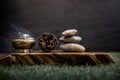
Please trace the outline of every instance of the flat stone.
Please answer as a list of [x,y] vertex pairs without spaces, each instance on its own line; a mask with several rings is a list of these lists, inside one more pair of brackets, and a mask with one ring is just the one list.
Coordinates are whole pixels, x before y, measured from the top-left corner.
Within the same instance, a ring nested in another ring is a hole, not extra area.
[[70,30],[66,30],[63,32],[62,33],[63,36],[74,36],[79,32],[75,29],[68,29]]
[[62,38],[61,36],[59,40],[63,42],[67,42],[70,43],[68,42],[75,43],[79,43],[77,42],[81,41],[82,38],[78,36],[74,36],[68,37],[62,36]]
[[70,51],[83,52],[85,51],[85,47],[79,44],[73,43],[68,43],[64,44],[61,44],[60,47],[63,51]]

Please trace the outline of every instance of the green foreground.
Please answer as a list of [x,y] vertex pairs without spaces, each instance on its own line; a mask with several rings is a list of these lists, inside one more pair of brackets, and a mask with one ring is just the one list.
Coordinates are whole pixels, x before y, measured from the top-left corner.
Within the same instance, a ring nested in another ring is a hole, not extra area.
[[107,65],[97,65],[95,66],[85,64],[87,65],[85,66],[71,66],[66,64],[62,65],[35,65],[31,66],[27,65],[21,65],[5,66],[0,66],[0,80],[120,80],[120,53],[110,53],[112,54],[115,59],[116,57],[117,63],[112,64],[114,63],[112,63]]

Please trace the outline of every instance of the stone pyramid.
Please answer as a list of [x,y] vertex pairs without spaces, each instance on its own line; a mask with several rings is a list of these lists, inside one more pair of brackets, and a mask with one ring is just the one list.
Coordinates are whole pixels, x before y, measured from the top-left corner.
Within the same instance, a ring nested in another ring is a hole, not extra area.
[[73,52],[71,51],[80,52],[84,52],[85,51],[85,47],[78,43],[80,42],[82,38],[79,36],[77,36],[78,32],[76,29],[71,29],[67,30],[66,29],[63,33],[62,31],[62,38],[61,36],[59,40],[63,43],[60,45],[60,48],[64,51]]

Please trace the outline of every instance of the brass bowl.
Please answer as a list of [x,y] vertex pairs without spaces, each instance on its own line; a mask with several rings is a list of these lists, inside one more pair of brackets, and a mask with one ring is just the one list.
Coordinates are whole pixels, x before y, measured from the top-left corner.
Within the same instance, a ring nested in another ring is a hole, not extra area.
[[33,38],[16,38],[12,40],[12,45],[15,50],[15,52],[20,53],[24,53],[31,52],[33,47],[35,43],[35,39]]

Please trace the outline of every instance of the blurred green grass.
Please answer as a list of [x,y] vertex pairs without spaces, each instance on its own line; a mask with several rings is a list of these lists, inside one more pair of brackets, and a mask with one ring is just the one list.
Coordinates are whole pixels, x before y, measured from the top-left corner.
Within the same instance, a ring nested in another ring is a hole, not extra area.
[[110,52],[112,55],[117,61],[116,63],[111,63],[107,65],[96,65],[94,66],[85,64],[87,65],[83,66],[73,66],[73,65],[71,66],[66,64],[60,65],[35,65],[31,66],[27,65],[20,65],[4,66],[0,66],[0,80],[120,80],[120,52]]

